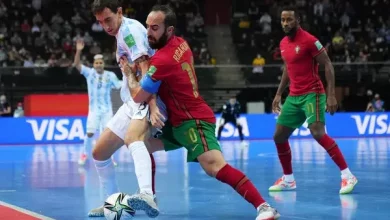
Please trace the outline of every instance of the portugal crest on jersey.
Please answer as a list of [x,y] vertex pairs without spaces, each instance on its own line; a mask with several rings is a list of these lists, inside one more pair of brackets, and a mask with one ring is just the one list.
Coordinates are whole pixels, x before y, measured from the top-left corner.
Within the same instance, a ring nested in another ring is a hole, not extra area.
[[300,47],[298,45],[295,47],[295,51],[297,55],[298,54],[300,50]]

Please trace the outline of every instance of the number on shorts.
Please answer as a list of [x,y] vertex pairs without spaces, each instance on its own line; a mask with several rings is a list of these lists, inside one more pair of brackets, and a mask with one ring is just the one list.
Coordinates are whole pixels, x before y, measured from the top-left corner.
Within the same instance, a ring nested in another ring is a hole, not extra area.
[[314,107],[313,103],[308,103],[306,106],[308,113],[313,114],[314,112]]
[[193,57],[191,57],[191,64],[190,64],[187,62],[182,63],[181,67],[182,67],[183,70],[187,72],[191,82],[193,90],[194,97],[197,98],[199,95],[196,79],[195,72],[193,65],[194,64]]
[[194,143],[197,143],[197,139],[198,141],[197,136],[197,135],[194,128],[190,128],[189,131],[189,136],[190,140]]

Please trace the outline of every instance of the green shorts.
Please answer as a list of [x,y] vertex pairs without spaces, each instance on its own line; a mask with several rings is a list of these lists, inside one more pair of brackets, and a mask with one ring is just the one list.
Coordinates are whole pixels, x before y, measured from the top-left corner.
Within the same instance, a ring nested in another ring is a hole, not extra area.
[[309,93],[304,95],[298,96],[288,96],[285,101],[282,107],[281,112],[277,120],[277,124],[292,128],[300,128],[307,119],[308,126],[314,122],[322,122],[325,124],[326,99],[326,95],[324,94]]
[[174,127],[169,124],[165,125],[162,130],[163,134],[159,138],[164,144],[165,151],[169,151],[178,149],[184,146],[187,150],[187,162],[197,162],[197,157],[206,152],[212,150],[217,150],[222,151],[216,137],[215,133],[216,125],[214,124],[199,120],[189,120],[184,122],[180,126]]

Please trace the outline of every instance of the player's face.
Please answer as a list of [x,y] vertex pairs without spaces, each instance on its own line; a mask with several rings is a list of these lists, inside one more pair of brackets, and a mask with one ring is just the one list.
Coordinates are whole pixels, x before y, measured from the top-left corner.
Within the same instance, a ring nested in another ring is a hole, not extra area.
[[298,24],[298,20],[296,19],[294,11],[282,11],[281,16],[281,23],[283,30],[285,33],[285,34],[289,36],[294,35],[297,29]]
[[153,11],[148,15],[146,23],[147,24],[147,28],[148,40],[149,44],[152,49],[159,49],[165,46],[167,42],[173,31],[173,27],[166,27],[164,23],[165,16],[163,12],[157,11],[158,12]]
[[93,67],[98,73],[102,73],[104,70],[104,63],[103,59],[96,59],[95,61],[94,59]]
[[109,35],[114,36],[117,34],[120,27],[121,22],[122,18],[122,9],[123,8],[119,7],[116,13],[112,12],[109,8],[105,8],[102,12],[95,14],[95,16],[97,20],[104,29]]

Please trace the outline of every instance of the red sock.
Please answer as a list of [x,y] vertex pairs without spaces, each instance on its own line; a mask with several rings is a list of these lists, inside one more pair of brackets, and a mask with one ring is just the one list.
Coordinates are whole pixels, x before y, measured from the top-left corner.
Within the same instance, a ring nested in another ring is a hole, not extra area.
[[328,153],[332,159],[337,165],[340,169],[341,170],[343,170],[347,168],[348,167],[345,160],[343,155],[340,150],[336,142],[326,134],[325,135],[321,137],[318,141],[318,142]]
[[155,191],[155,180],[156,166],[153,154],[150,154],[151,161],[152,165],[152,188],[153,194],[157,193]]
[[284,142],[286,143],[280,143],[282,144],[276,143],[276,144],[278,155],[280,161],[283,169],[283,173],[286,175],[289,175],[293,173],[292,170],[292,159],[291,150],[289,144],[289,142]]
[[216,178],[217,179],[222,182],[227,184],[234,188],[242,197],[250,203],[256,208],[260,205],[266,201],[263,199],[258,191],[249,179],[240,171],[232,167],[228,164],[227,164],[217,173]]

